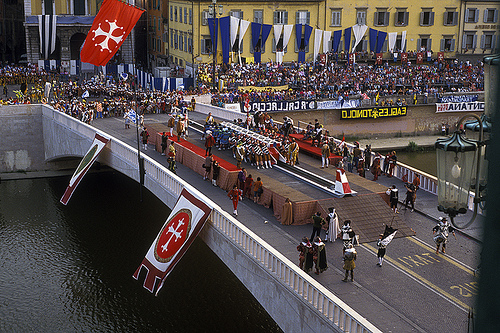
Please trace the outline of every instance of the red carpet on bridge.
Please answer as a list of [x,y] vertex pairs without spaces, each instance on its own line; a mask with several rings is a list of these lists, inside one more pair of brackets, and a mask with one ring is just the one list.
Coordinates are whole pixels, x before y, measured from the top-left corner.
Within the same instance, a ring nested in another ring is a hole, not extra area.
[[[316,157],[321,158],[322,155],[320,147],[312,146],[312,140],[310,139],[306,140],[302,140],[302,139],[304,135],[302,134],[290,134],[290,137],[296,138],[295,139],[299,146],[301,152],[305,152]],[[330,163],[336,165],[341,158],[340,156],[335,155],[331,155],[330,158]]]

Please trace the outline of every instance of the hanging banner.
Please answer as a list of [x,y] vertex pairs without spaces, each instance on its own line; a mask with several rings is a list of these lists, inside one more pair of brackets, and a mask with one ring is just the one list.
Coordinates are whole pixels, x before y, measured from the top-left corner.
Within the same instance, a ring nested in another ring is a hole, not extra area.
[[133,275],[137,281],[143,267],[147,270],[143,286],[151,292],[157,295],[168,275],[175,267],[201,230],[212,210],[208,205],[196,197],[186,189],[183,189],[175,205],[166,221],[151,246],[142,262]]
[[73,193],[76,188],[80,182],[97,158],[100,153],[105,146],[110,140],[110,138],[107,138],[96,133],[91,147],[82,159],[79,165],[74,173],[64,194],[60,201],[62,204],[66,205]]
[[476,94],[472,95],[446,95],[438,98],[438,103],[458,103],[475,102],[478,100],[478,96],[479,95]]
[[436,103],[436,113],[443,112],[484,112],[484,102],[466,102],[462,103]]
[[311,110],[316,109],[316,102],[311,100],[296,100],[294,101],[278,101],[256,102],[247,102],[248,105],[245,109],[245,103],[242,102],[241,110],[247,110],[249,107],[252,112],[262,111],[260,112],[269,112],[292,111],[296,111]]
[[407,107],[404,106],[398,107],[380,107],[357,109],[347,109],[349,110],[342,109],[341,114],[341,119],[373,119],[385,117],[390,117],[407,116]]

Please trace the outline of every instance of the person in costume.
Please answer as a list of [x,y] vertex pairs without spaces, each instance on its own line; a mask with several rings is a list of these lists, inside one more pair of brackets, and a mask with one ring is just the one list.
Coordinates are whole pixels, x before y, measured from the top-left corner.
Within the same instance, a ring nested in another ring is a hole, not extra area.
[[351,220],[345,220],[343,225],[341,229],[341,237],[343,241],[343,254],[345,254],[346,249],[349,248],[349,245],[353,245],[353,240],[355,236],[355,232],[353,230],[351,226]]
[[314,239],[315,235],[318,236],[320,236],[320,231],[321,233],[322,226],[326,224],[326,220],[322,217],[320,212],[316,212],[311,218],[313,221],[313,228],[312,233],[310,239]]
[[350,272],[351,278],[351,282],[353,282],[353,271],[356,267],[355,262],[357,258],[357,253],[353,245],[351,244],[350,243],[344,253],[343,259],[344,265],[343,263],[343,268],[345,271],[345,276],[343,280],[341,281],[346,282],[348,281],[349,272]]
[[303,270],[307,273],[311,271],[313,264],[313,256],[312,251],[313,253],[312,245],[307,237],[303,237],[302,242],[297,246],[297,250],[299,253],[299,268]]
[[234,185],[232,189],[228,193],[228,197],[232,200],[234,209],[233,213],[236,217],[238,215],[237,210],[238,203],[241,198],[242,194],[242,190],[241,190],[236,186],[238,185]]
[[329,241],[331,242],[335,241],[338,236],[340,229],[338,220],[338,216],[336,212],[335,208],[331,207],[329,209],[328,207],[329,213],[327,219],[328,224],[328,228],[326,233],[326,237],[325,241]]
[[313,253],[313,261],[315,265],[315,274],[318,275],[323,272],[328,268],[326,256],[326,252],[325,245],[322,241],[320,237],[316,237],[313,244],[312,243]]
[[168,148],[169,150],[168,154],[168,158],[167,160],[169,164],[167,169],[173,172],[176,173],[176,166],[175,162],[176,150],[174,145],[174,141],[172,140]]
[[288,148],[289,152],[289,157],[290,165],[294,167],[297,161],[299,150],[299,145],[296,143],[295,138],[292,137],[292,142]]
[[440,217],[440,221],[433,229],[434,241],[436,244],[436,254],[440,253],[439,252],[440,246],[441,248],[442,253],[446,253],[446,245],[450,231],[452,233],[456,240],[455,230],[449,223],[446,218],[442,217]]
[[283,207],[281,218],[281,224],[286,225],[291,225],[293,222],[293,207],[292,203],[289,198],[286,198]]
[[387,245],[391,242],[395,235],[397,231],[397,229],[395,229],[390,226],[386,226],[384,232],[384,233],[379,235],[379,239],[377,242],[378,249],[377,253],[378,263],[377,261],[377,266],[381,267],[383,262],[386,251],[386,249]]
[[395,185],[392,185],[386,192],[389,196],[390,202],[390,206],[392,210],[396,213],[398,213],[397,207],[398,201],[398,190]]
[[165,151],[168,145],[167,140],[168,142],[168,137],[166,133],[167,132],[163,132],[161,138],[161,155],[164,156],[166,155]]

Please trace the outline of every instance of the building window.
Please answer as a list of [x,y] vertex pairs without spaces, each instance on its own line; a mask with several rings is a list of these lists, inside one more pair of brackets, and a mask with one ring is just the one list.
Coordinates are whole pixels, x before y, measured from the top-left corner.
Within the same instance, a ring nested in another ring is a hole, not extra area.
[[430,37],[430,35],[420,35],[420,37],[421,38],[417,39],[417,51],[420,52],[431,51],[432,40]]
[[178,20],[178,9],[175,5],[174,10],[174,21],[177,22]]
[[254,18],[253,22],[258,23],[263,23],[263,10],[254,10]]
[[201,54],[211,54],[211,46],[212,42],[210,36],[202,36],[201,41],[200,50]]
[[493,8],[489,8],[484,10],[484,15],[483,19],[484,23],[496,23],[497,21],[498,14],[498,10]]
[[288,24],[288,13],[287,11],[283,11],[279,10],[281,11],[274,11],[273,16],[273,24],[280,24],[284,25]]
[[188,15],[187,8],[184,8],[184,23],[186,24],[188,23],[187,19]]
[[192,9],[189,9],[189,24],[191,25],[193,24],[193,20]]
[[356,16],[356,23],[359,25],[366,25],[366,20],[367,10],[363,8],[364,9],[357,9]]
[[340,9],[332,9],[331,12],[331,26],[341,26],[341,16],[342,10]]
[[434,25],[434,15],[435,13],[430,9],[423,8],[421,13],[420,14],[420,26],[430,26]]
[[491,50],[495,49],[495,36],[494,32],[484,32],[482,36],[481,37],[481,41],[480,48],[484,50]]
[[211,14],[207,11],[209,10],[204,10],[202,13],[202,25],[206,26],[207,24],[208,26],[208,18],[214,17],[213,16],[213,14]]
[[174,44],[174,32],[172,28],[170,31],[170,45],[173,46]]
[[445,10],[443,25],[448,26],[456,26],[458,23],[458,12],[454,9],[450,9],[446,11]]
[[[74,0],[74,7],[73,9],[74,13],[72,14],[77,15],[86,15],[85,8],[85,1],[83,0]],[[52,4],[50,4],[49,7],[50,10],[52,10]],[[47,2],[45,2],[45,6],[47,6]],[[50,3],[52,3],[51,1]]]
[[188,52],[191,53],[192,53],[193,47],[192,49],[193,42],[192,38],[188,38]]
[[255,49],[253,48],[252,41],[250,42],[252,47],[250,47],[251,54],[252,53],[257,52],[259,52],[263,54],[265,53],[265,44],[262,44],[262,40],[261,36],[260,36],[255,48]]
[[158,20],[158,30],[161,34],[161,17],[159,17]]
[[272,52],[274,53],[278,51],[278,52],[282,52],[282,50],[285,54],[287,52],[287,48],[286,46],[283,50],[283,36],[280,36],[280,38],[277,44],[277,46],[274,38],[273,36],[272,43]]
[[402,46],[402,38],[401,36],[397,36],[395,46],[395,52],[405,52],[407,43],[406,42],[406,38],[405,40],[405,44],[404,48],[400,47]]
[[453,35],[443,35],[443,37],[440,42],[440,51],[443,52],[451,52],[455,51],[455,40],[453,37]]
[[229,15],[235,17],[239,19],[243,19],[243,11],[239,10],[233,10],[229,12]]
[[173,7],[171,4],[170,9],[170,20],[173,21]]
[[479,9],[475,8],[467,8],[465,14],[465,22],[468,23],[477,23],[478,21],[479,13]]
[[465,49],[465,51],[470,50],[472,50],[476,48],[477,38],[477,36],[475,32],[470,31],[468,32],[464,32],[462,43],[462,49]]
[[297,11],[296,14],[296,24],[305,24],[309,25],[310,23],[310,12],[308,11]]
[[389,24],[389,13],[387,10],[387,8],[379,8],[374,14],[374,26],[388,26]]
[[398,8],[395,14],[395,26],[408,26],[409,18],[409,13],[406,8]]

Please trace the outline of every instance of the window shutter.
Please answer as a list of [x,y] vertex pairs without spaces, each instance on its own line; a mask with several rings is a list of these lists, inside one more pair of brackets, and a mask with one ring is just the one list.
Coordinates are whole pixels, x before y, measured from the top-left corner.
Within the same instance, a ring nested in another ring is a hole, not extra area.
[[387,26],[389,25],[390,14],[389,12],[385,12],[384,15],[384,25]]
[[300,15],[298,14],[300,14],[297,10],[296,15],[296,22],[294,23],[299,24],[300,24]]
[[387,38],[384,42],[382,50],[382,52],[387,52],[387,44],[388,46],[387,42],[388,44]]
[[368,41],[366,40],[362,40],[362,51],[367,51],[368,47]]
[[421,38],[417,39],[417,52],[420,52],[421,46],[421,39],[419,39]]
[[208,20],[208,13],[207,11],[203,11],[202,14],[202,25],[206,26],[208,23],[207,18]]
[[445,26],[449,25],[447,21],[448,17],[448,12],[445,11],[443,14],[443,25]]
[[278,13],[279,12],[275,11],[273,13],[273,24],[276,24],[274,25],[278,24]]
[[431,51],[432,49],[432,39],[429,38],[427,41],[427,51]]
[[300,43],[300,41],[297,41],[295,38],[295,52],[298,53],[299,52],[298,47],[298,43]]
[[485,47],[485,35],[483,35],[485,34],[481,35],[480,44],[480,49],[484,49]]
[[445,51],[445,39],[441,39],[440,42],[440,50],[441,52]]
[[469,23],[469,11],[471,10],[467,9],[465,11],[465,22],[468,23]]
[[486,23],[488,22],[488,11],[490,10],[486,9],[485,8],[483,15],[483,22]]
[[475,23],[479,22],[478,21],[479,13],[479,9],[475,9],[474,22]]
[[402,25],[407,26],[409,23],[409,12],[404,12],[404,24]]
[[274,36],[272,39],[272,48],[271,52],[274,53],[276,52],[276,44]]
[[379,12],[375,12],[374,15],[374,19],[373,23],[374,21],[373,25],[375,26],[378,26],[378,18]]
[[452,21],[453,26],[456,26],[458,23],[458,14],[459,14],[458,12],[454,12],[453,15],[453,23]]
[[420,14],[420,18],[419,25],[422,26],[423,24],[424,12],[421,12]]
[[475,49],[477,46],[477,35],[474,35],[473,40],[473,46],[471,46]]
[[454,52],[455,50],[455,39],[451,39],[450,44],[450,52]]
[[282,24],[286,25],[287,23],[288,25],[288,12],[286,11],[282,14],[284,14],[284,18]]
[[492,52],[496,52],[496,44],[498,37],[499,36],[494,35],[492,38]]
[[307,19],[306,19],[308,26],[310,23],[310,13],[308,10],[307,15]]
[[430,26],[434,25],[434,18],[435,14],[434,12],[430,12],[429,24]]

